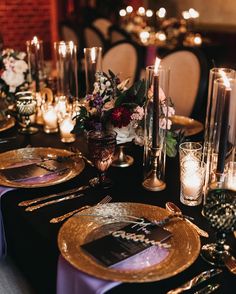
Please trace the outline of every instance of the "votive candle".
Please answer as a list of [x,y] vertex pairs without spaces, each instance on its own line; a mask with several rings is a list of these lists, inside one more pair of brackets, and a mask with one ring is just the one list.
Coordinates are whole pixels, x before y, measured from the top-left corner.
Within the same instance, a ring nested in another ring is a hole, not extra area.
[[58,130],[57,113],[53,106],[49,106],[47,110],[45,110],[43,114],[44,124],[44,131],[47,133],[57,132]]
[[72,131],[74,127],[74,123],[70,116],[66,116],[61,122],[59,126],[60,130],[61,140],[62,142],[67,143],[74,142],[75,140],[75,134],[72,134],[71,131]]

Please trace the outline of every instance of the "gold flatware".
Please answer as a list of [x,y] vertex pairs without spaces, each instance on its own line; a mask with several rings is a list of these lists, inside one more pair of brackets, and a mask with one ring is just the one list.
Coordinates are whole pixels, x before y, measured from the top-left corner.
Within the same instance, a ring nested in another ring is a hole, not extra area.
[[[76,213],[86,209],[92,206],[88,205],[84,205],[86,206],[83,206],[79,208],[69,212],[65,214],[58,217],[52,218],[50,221],[50,223],[58,223],[65,220],[66,219],[70,217]],[[106,196],[99,202],[95,205],[93,206],[97,206],[103,204],[109,203],[112,199],[113,198],[108,195]]]
[[84,196],[84,194],[74,194],[61,198],[57,199],[46,202],[36,205],[27,207],[25,210],[25,211],[29,211],[31,212],[38,209],[49,205],[58,203],[60,202],[69,200],[77,198]]
[[56,193],[49,195],[37,198],[30,200],[23,201],[19,203],[18,202],[18,206],[25,206],[23,207],[29,206],[33,204],[35,204],[39,202],[57,197],[65,196],[81,191],[83,191],[91,187],[94,187],[96,184],[98,180],[99,179],[95,177],[95,178],[90,179],[89,184],[87,185],[83,185],[79,187],[68,190],[62,192]]
[[196,294],[209,294],[217,290],[220,286],[220,284],[214,283],[213,284],[209,284],[201,289],[193,293]]
[[[190,220],[185,218],[184,220],[190,224],[197,232],[200,236],[208,238],[209,236],[209,234],[207,232],[200,228]],[[167,202],[166,205],[165,204],[167,210],[173,213],[181,213],[182,215],[182,212],[178,206],[171,202]]]
[[171,290],[166,293],[169,294],[178,294],[183,292],[184,291],[191,289],[196,286],[221,273],[223,271],[220,269],[214,269],[215,268],[202,272],[185,283],[177,288]]
[[224,263],[227,268],[231,273],[236,274],[236,259],[230,254],[226,254],[224,258]]

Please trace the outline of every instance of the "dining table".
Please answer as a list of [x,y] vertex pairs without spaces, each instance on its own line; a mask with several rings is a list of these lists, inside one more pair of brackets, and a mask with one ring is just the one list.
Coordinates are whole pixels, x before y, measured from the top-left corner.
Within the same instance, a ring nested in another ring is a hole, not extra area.
[[[130,142],[125,145],[126,153],[134,157],[134,162],[131,166],[123,168],[110,166],[108,174],[114,184],[109,188],[92,187],[84,191],[85,196],[47,206],[36,211],[28,212],[22,207],[18,206],[19,202],[66,190],[88,184],[90,179],[97,175],[96,169],[86,162],[82,172],[67,181],[53,185],[38,187],[14,187],[7,189],[1,198],[2,223],[7,253],[17,265],[36,293],[63,293],[59,286],[63,279],[71,279],[68,272],[68,276],[62,276],[58,270],[58,266],[64,264],[74,275],[72,279],[76,279],[76,274],[78,270],[62,257],[58,245],[58,234],[64,222],[52,224],[49,219],[85,205],[94,205],[107,195],[112,196],[112,203],[140,203],[165,208],[166,202],[171,201],[180,207],[184,214],[194,218],[194,223],[209,233],[209,238],[200,237],[201,245],[215,241],[215,232],[207,220],[202,214],[202,204],[195,206],[186,206],[180,202],[180,182],[178,154],[171,158],[167,157],[165,178],[166,188],[162,191],[155,192],[146,190],[142,187],[143,177],[143,147]],[[215,267],[203,260],[199,254],[196,260],[184,270],[164,279],[146,282],[139,281],[133,282],[110,282],[110,286],[106,293],[165,293],[181,285],[201,272]],[[74,143],[61,143],[59,134],[46,134],[40,125],[39,132],[33,135],[27,135],[19,134],[16,126],[0,134],[0,139],[14,137],[5,143],[0,144],[1,153],[21,148],[40,147],[49,147],[69,150],[73,147],[78,149],[87,156],[88,152],[85,136],[78,134]],[[216,293],[228,294],[235,293],[236,280],[234,275],[224,268],[220,274],[205,282],[201,286],[216,282],[221,284]],[[227,235],[227,242],[231,247],[232,252],[236,257],[236,240],[232,234]],[[202,133],[195,137],[188,137],[187,140],[200,140]],[[76,290],[75,294],[79,293],[84,294],[82,288]],[[188,292],[193,294],[200,286]],[[95,278],[91,276],[89,282]],[[64,293],[68,293],[65,288]]]

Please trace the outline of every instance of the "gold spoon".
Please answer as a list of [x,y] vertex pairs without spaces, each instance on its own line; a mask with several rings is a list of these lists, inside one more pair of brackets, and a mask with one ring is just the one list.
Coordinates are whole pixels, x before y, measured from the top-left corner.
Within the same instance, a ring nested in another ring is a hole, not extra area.
[[[188,219],[185,218],[184,220],[188,222],[197,232],[200,236],[205,237],[209,237],[208,233],[200,228],[198,226]],[[182,215],[182,212],[179,207],[175,205],[175,204],[171,202],[167,202],[166,205],[165,204],[167,210],[172,213],[181,213]]]

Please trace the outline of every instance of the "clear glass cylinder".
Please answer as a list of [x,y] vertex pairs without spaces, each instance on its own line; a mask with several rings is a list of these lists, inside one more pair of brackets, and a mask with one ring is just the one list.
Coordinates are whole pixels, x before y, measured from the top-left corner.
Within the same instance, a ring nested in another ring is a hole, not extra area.
[[28,80],[31,85],[34,80],[35,82],[34,92],[40,92],[40,90],[44,87],[44,83],[46,76],[45,77],[44,64],[44,63],[43,41],[39,40],[36,36],[31,40],[26,41],[27,52],[28,62],[29,73],[28,78]]
[[222,74],[223,71],[227,78],[235,78],[235,70],[228,68],[212,68],[209,73],[208,97],[207,106],[206,118],[205,122],[204,141],[204,145],[203,152],[206,152],[209,147],[210,149],[212,142],[213,144],[213,133],[212,122],[214,115],[214,111],[216,107],[216,99],[213,99],[213,91],[214,81],[217,79],[221,78]]
[[209,157],[207,162],[209,170],[208,173],[208,177],[205,181],[205,194],[207,194],[208,188],[211,187],[220,186],[224,187],[225,183],[227,168],[228,163],[235,161],[236,132],[236,119],[235,115],[236,103],[236,79],[225,79],[221,78],[214,81],[212,99],[214,102],[213,106],[214,106],[210,122],[212,137],[210,152]]
[[215,142],[216,138],[215,131],[216,131],[214,126],[216,122],[215,121],[215,112],[218,104],[217,99],[217,95],[213,95],[214,81],[221,78],[222,74],[231,79],[235,78],[235,70],[228,68],[212,68],[209,73],[208,97],[205,124],[204,138],[203,153],[203,160],[206,164],[205,187],[205,192],[207,192],[207,187],[209,183],[211,175],[212,170],[215,169],[217,162],[217,157],[216,148],[217,142]]
[[[154,103],[153,101],[154,87],[154,66],[148,66],[146,69],[146,99],[144,121],[144,156],[143,160],[144,174],[144,180],[148,178],[153,170],[153,160],[156,155],[156,166],[155,170],[156,176],[159,180],[164,181],[165,175],[166,151],[166,137],[167,131],[170,126],[170,122],[168,118],[169,106],[169,82],[170,70],[159,66],[158,74],[159,94],[159,109],[158,113],[159,117],[159,121],[158,128],[154,130],[153,127]],[[153,136],[156,136],[157,140],[157,148],[153,148]]]
[[100,47],[93,47],[89,48],[84,48],[85,66],[86,89],[86,94],[92,94],[94,89],[94,83],[96,80],[96,72],[101,72],[102,70],[102,48]]
[[66,42],[63,41],[59,42],[55,42],[54,45],[56,59],[57,79],[57,97],[63,96],[72,101],[78,98],[78,72],[77,51],[77,47],[72,41]]

